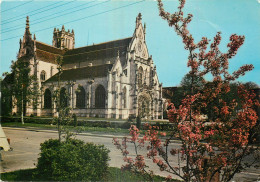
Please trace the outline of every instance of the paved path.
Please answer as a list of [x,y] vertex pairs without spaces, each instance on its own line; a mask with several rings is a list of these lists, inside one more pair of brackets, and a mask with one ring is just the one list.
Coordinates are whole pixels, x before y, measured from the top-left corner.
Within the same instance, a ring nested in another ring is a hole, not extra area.
[[[3,127],[4,130],[7,137],[11,139],[11,146],[13,149],[13,151],[7,152],[2,152],[3,156],[3,161],[1,162],[0,171],[1,173],[6,172],[22,169],[34,168],[36,163],[39,156],[40,148],[40,144],[46,140],[52,138],[57,138],[57,132],[52,130],[37,130],[32,128],[28,129],[24,128],[17,128]],[[113,167],[120,167],[123,163],[122,156],[119,150],[116,149],[112,142],[113,135],[107,135],[105,134],[99,135],[91,133],[82,133],[76,137],[87,142],[93,142],[96,144],[102,144],[106,146],[110,151],[110,159],[109,165]],[[258,177],[260,180],[260,169],[250,169],[249,171],[238,174],[235,176],[234,181],[257,181]],[[160,175],[166,176],[166,174],[158,170],[156,166],[153,165],[152,161],[148,159],[146,162],[149,166],[155,166],[150,168]],[[133,146],[129,146],[130,154],[132,150],[133,153]],[[174,147],[178,147],[180,144],[175,142]],[[173,158],[172,162],[177,162],[176,159]],[[140,153],[145,154],[144,149]],[[120,138],[124,136],[116,136]]]

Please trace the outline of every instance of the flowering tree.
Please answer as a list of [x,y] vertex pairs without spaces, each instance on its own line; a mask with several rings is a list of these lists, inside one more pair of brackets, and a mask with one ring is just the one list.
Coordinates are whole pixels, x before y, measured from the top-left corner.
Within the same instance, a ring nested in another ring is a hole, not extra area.
[[[246,167],[253,165],[256,160],[250,160],[246,163],[243,159],[253,154],[256,149],[253,145],[248,145],[253,135],[251,130],[256,126],[258,118],[255,108],[259,106],[258,102],[255,98],[255,94],[245,89],[243,85],[239,86],[238,91],[239,98],[231,100],[226,100],[222,96],[230,92],[230,82],[235,80],[249,71],[253,69],[253,65],[245,65],[231,74],[228,70],[229,66],[229,59],[235,56],[238,50],[244,41],[245,37],[234,34],[230,36],[230,41],[227,46],[228,50],[225,54],[219,50],[219,46],[221,39],[221,32],[217,33],[212,42],[205,37],[196,44],[194,39],[188,30],[187,25],[191,22],[192,18],[191,14],[184,16],[183,9],[185,4],[185,0],[179,0],[180,4],[178,11],[173,14],[166,12],[162,2],[158,0],[159,13],[162,18],[168,22],[169,26],[174,28],[177,34],[182,38],[185,48],[189,53],[187,66],[190,67],[191,85],[191,91],[182,101],[180,107],[175,107],[174,103],[169,103],[168,117],[170,123],[174,124],[174,128],[162,141],[161,137],[167,134],[159,131],[156,126],[146,125],[147,130],[142,138],[139,138],[139,131],[135,126],[131,126],[130,131],[131,139],[122,139],[122,144],[115,138],[114,143],[122,152],[124,156],[124,161],[128,163],[123,167],[144,173],[151,174],[147,169],[144,157],[138,153],[138,147],[146,147],[147,151],[147,157],[151,159],[161,170],[169,173],[168,179],[170,180],[174,174],[185,181],[228,181],[232,179],[234,175]],[[199,77],[203,77],[207,74],[211,74],[213,79],[210,81],[204,81],[200,89],[194,89],[195,78]],[[136,158],[129,157],[127,147],[128,142],[134,144],[136,154]],[[180,147],[174,148],[172,144],[172,139],[178,139],[181,143]],[[178,162],[171,162],[174,157]]]

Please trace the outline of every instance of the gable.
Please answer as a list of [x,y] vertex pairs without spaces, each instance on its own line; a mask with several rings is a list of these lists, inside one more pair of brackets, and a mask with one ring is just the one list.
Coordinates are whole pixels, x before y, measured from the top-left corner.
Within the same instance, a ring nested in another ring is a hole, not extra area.
[[145,34],[144,29],[141,23],[137,26],[137,27],[134,33],[134,38],[132,42],[130,50],[134,50],[136,54],[136,56],[144,59],[148,59],[149,57],[149,55],[147,47],[145,40]]

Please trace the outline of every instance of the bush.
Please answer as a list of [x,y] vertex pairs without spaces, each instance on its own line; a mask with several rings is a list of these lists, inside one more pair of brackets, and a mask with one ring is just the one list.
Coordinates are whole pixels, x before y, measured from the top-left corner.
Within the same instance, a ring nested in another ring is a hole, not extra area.
[[130,128],[132,123],[129,121],[127,121],[122,124],[121,125],[119,128],[125,129],[129,129]]
[[136,127],[139,129],[141,129],[141,117],[139,116],[137,116],[136,121]]
[[38,159],[37,170],[34,176],[36,180],[38,178],[49,180],[68,181],[77,181],[81,180],[88,181],[98,181],[102,180],[107,173],[108,169],[108,165],[109,155],[108,157],[109,150],[102,145],[96,145],[92,143],[84,143],[83,141],[74,139],[68,139],[70,140],[60,142],[56,139],[50,139],[41,144],[41,151],[40,156]]

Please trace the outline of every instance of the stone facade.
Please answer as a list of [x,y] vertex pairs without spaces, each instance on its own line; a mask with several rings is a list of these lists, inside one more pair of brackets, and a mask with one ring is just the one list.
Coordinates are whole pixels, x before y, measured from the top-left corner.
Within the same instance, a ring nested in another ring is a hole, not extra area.
[[72,112],[78,116],[87,117],[121,118],[125,119],[131,116],[140,116],[148,119],[158,119],[162,118],[163,111],[162,90],[162,85],[159,81],[152,57],[148,52],[145,37],[146,36],[145,25],[143,27],[141,14],[139,14],[136,19],[135,29],[132,37],[112,41],[79,48],[74,48],[75,43],[74,32],[66,31],[63,25],[61,31],[54,29],[53,36],[53,46],[37,41],[35,35],[33,39],[29,29],[29,18],[27,17],[25,34],[22,41],[20,39],[20,48],[18,57],[30,54],[32,58],[30,59],[31,73],[37,75],[41,92],[38,109],[33,109],[27,106],[27,114],[46,115],[55,115],[56,105],[53,101],[53,95],[58,86],[57,64],[56,60],[59,55],[64,59],[62,65],[63,71],[60,78],[61,93],[63,89],[69,96],[64,100],[64,104],[72,108]]

